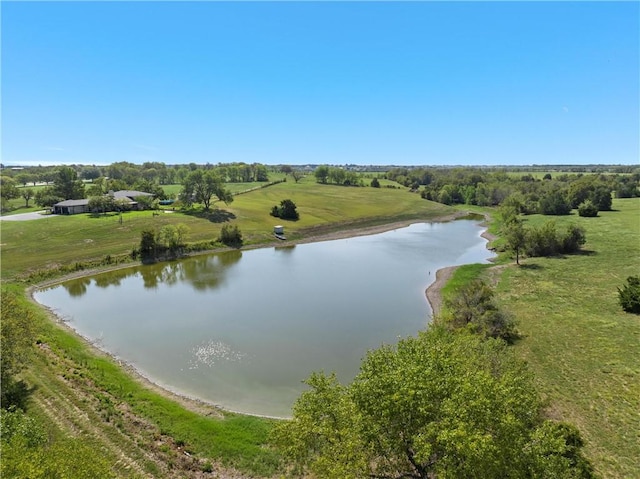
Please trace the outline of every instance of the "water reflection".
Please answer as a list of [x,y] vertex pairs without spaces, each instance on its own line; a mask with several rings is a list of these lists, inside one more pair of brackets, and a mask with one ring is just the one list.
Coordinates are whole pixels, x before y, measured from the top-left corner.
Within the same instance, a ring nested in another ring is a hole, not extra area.
[[[116,287],[121,286],[124,280],[140,275],[145,289],[158,289],[160,285],[169,287],[183,282],[189,283],[198,291],[205,291],[218,288],[226,283],[227,274],[231,268],[239,262],[242,257],[242,251],[234,250],[213,255],[204,255],[171,262],[146,265],[107,272],[98,275],[93,278],[95,286],[105,289],[112,286]],[[87,293],[88,288],[91,284],[92,278],[84,277],[62,283],[62,285],[72,297],[80,297]]]

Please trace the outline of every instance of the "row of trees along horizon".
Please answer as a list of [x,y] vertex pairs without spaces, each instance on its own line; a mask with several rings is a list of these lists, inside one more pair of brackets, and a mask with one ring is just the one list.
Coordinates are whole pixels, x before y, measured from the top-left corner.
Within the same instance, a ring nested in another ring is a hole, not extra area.
[[[505,169],[464,167],[456,168],[412,167],[393,168],[383,173],[364,173],[342,167],[319,165],[312,172],[318,183],[359,187],[369,186],[380,187],[379,179],[388,179],[410,189],[426,199],[450,205],[461,204],[488,206],[513,205],[521,215],[537,213],[552,215],[568,214],[573,209],[583,206],[581,214],[591,216],[611,208],[611,195],[621,198],[640,196],[640,168],[627,166],[591,168],[594,173],[547,173],[539,180],[530,173],[517,174]],[[310,171],[302,171],[287,165],[272,166],[238,163],[199,166],[195,164],[168,166],[163,163],[146,163],[139,165],[126,162],[120,162],[107,166],[82,166],[30,167],[19,170],[3,169],[0,179],[3,212],[11,209],[8,200],[22,196],[27,204],[33,199],[38,206],[49,207],[62,200],[102,196],[109,191],[130,189],[152,193],[160,200],[168,197],[162,185],[183,184],[185,206],[191,207],[194,199],[208,210],[212,196],[228,203],[231,197],[224,188],[224,183],[268,182],[270,172],[283,173],[297,182]],[[212,194],[197,195],[199,189],[193,186],[201,184],[204,173]],[[29,191],[30,185],[44,184],[52,186]]]

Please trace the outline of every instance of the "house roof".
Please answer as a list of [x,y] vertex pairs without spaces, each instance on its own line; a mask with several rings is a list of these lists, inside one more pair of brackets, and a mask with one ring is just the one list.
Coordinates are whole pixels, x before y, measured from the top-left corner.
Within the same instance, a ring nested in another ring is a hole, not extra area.
[[75,200],[67,200],[56,203],[54,206],[68,207],[73,206],[87,206],[89,202],[89,199],[77,199]]
[[133,190],[122,190],[114,192],[113,196],[116,198],[133,198],[141,196],[154,196],[154,195],[150,193]]

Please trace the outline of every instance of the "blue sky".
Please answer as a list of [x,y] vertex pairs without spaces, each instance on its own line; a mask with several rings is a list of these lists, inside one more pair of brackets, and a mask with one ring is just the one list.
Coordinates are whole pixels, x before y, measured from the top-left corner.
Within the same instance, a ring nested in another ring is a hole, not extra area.
[[640,139],[639,53],[640,7],[639,2],[353,2],[137,2],[1,2],[2,41],[2,163],[7,164],[108,164],[116,161],[182,163],[226,162],[429,165],[638,164]]

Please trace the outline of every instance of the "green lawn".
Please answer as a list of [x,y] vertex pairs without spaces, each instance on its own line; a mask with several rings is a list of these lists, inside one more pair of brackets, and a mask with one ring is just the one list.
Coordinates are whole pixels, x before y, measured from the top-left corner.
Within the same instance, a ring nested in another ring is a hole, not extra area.
[[[567,223],[575,223],[585,227],[587,240],[584,253],[558,258],[527,258],[521,267],[506,268],[498,287],[498,295],[502,304],[518,318],[523,338],[516,346],[535,372],[542,391],[549,398],[551,414],[579,426],[587,443],[587,452],[602,477],[623,478],[640,477],[640,317],[623,312],[618,303],[617,287],[622,287],[628,276],[640,274],[640,199],[614,200],[612,212],[601,212],[597,218],[581,218],[576,215],[555,218],[559,227]],[[527,223],[538,225],[551,218],[537,215],[527,218]]]

